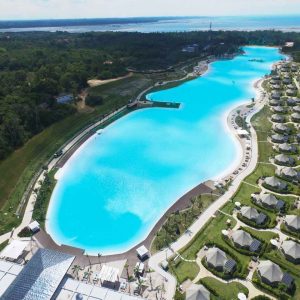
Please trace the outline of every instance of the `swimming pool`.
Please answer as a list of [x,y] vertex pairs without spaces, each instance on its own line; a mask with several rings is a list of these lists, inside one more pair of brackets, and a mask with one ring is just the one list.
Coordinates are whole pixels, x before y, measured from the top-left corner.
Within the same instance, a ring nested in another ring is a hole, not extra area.
[[[224,114],[230,107],[255,96],[253,82],[271,71],[272,64],[283,57],[276,48],[260,47],[244,47],[245,55],[236,56],[233,60],[219,61],[212,63],[209,71],[203,76],[174,88],[150,94],[148,98],[153,100],[182,102],[180,109],[168,109],[152,108],[135,111],[108,126],[101,135],[94,135],[80,147],[63,168],[51,199],[47,217],[46,228],[56,242],[82,248],[91,254],[100,252],[104,254],[122,252],[128,250],[144,238],[163,214],[179,197],[202,181],[213,178],[227,169],[236,160],[238,152],[235,142],[224,126]],[[253,59],[258,59],[264,62],[249,61]]]

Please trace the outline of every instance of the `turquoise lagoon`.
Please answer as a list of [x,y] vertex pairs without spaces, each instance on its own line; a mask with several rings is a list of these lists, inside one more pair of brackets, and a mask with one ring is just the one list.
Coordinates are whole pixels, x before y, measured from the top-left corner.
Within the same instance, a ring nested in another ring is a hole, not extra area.
[[[183,103],[179,109],[166,109],[152,108],[136,111],[118,120],[106,128],[102,135],[95,135],[79,148],[60,172],[59,179],[52,196],[47,216],[47,230],[56,242],[82,248],[92,254],[100,252],[104,254],[126,251],[146,237],[156,223],[167,209],[183,194],[201,182],[215,177],[229,168],[236,161],[239,151],[236,142],[224,125],[224,115],[232,107],[243,101],[248,101],[255,96],[254,81],[269,73],[273,63],[283,58],[278,49],[265,47],[244,47],[245,55],[238,56],[232,60],[214,62],[210,66],[210,70],[203,76],[174,88],[147,95],[149,99],[163,101],[174,101]],[[249,61],[262,58],[263,62]]]

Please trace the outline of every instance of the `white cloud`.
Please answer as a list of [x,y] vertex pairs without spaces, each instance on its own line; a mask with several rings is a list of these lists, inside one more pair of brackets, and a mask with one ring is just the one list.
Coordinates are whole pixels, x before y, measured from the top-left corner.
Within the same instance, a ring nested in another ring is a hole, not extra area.
[[0,0],[0,19],[30,19],[53,18],[79,18],[102,17],[119,17],[142,16],[167,16],[174,15],[178,16],[195,15],[201,16],[206,15],[223,15],[286,14],[292,14],[300,11],[300,0],[204,0],[105,0]]

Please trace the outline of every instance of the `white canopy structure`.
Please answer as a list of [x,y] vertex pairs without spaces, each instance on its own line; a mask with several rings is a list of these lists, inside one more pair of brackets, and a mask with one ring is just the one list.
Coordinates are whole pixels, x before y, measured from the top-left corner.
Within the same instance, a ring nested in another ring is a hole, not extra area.
[[119,269],[107,265],[103,265],[99,274],[99,278],[102,282],[106,281],[107,282],[115,283],[115,282],[119,281]]
[[147,257],[149,256],[149,252],[147,248],[144,245],[140,246],[140,247],[136,249],[137,253],[137,254],[142,260]]
[[34,233],[40,230],[40,224],[36,221],[34,221],[28,225],[28,228]]
[[237,132],[237,133],[240,137],[249,136],[249,132],[246,130],[242,129],[238,129]]
[[5,247],[4,250],[0,253],[0,257],[3,258],[7,258],[15,260],[19,258],[22,254],[26,247],[28,246],[29,242],[30,241],[27,241],[13,240],[10,244]]

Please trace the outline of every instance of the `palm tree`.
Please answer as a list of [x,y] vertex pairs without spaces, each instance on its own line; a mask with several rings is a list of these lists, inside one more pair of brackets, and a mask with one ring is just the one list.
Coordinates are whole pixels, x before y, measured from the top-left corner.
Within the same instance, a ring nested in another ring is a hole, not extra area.
[[141,289],[144,283],[144,281],[140,279],[138,279],[137,286],[139,292],[141,295]]
[[101,260],[102,254],[100,253],[97,254],[98,257],[100,266],[102,265],[101,262]]
[[84,277],[87,277],[88,279],[89,282],[90,280],[90,276],[92,275],[93,271],[92,272],[89,268],[88,271],[84,272]]
[[164,283],[162,283],[161,287],[160,291],[161,289],[161,299],[163,299],[163,294],[166,292]]
[[129,266],[127,262],[126,263],[124,266],[124,268],[126,269],[127,277],[128,282],[129,280]]
[[129,265],[126,261],[126,263],[124,267],[126,269],[127,277],[128,285],[129,295],[130,293],[130,286],[129,277],[130,279],[129,270]]
[[78,277],[79,274],[79,271],[82,270],[80,266],[78,265],[74,265],[72,268],[73,275],[74,273],[77,279],[78,279],[79,275]]
[[137,266],[135,266],[133,271],[134,271],[135,278],[136,277],[139,281],[139,267]]
[[192,214],[194,214],[194,207],[196,200],[194,197],[190,199],[192,206]]
[[150,273],[149,278],[149,279],[151,290],[153,290],[153,286],[152,277]]
[[91,266],[91,262],[90,258],[88,254],[86,254],[86,258],[87,257],[89,262],[89,266]]

